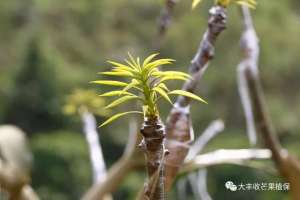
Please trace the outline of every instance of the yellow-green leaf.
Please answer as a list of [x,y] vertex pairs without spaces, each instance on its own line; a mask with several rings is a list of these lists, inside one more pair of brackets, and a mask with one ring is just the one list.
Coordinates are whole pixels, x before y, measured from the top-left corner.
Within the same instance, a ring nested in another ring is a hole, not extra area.
[[130,72],[126,71],[110,71],[108,72],[99,72],[98,74],[104,75],[115,76],[132,76],[134,75]]
[[152,59],[158,55],[159,55],[159,53],[155,53],[151,55],[146,58],[143,63],[143,66],[146,66]]
[[157,92],[165,99],[172,105],[173,105],[173,104],[167,93],[162,89],[159,87],[154,87],[153,90]]
[[100,80],[96,81],[92,81],[91,83],[106,85],[116,86],[125,87],[129,84],[127,83],[118,81],[104,80]]
[[158,82],[161,83],[168,80],[181,80],[185,81],[189,79],[188,78],[181,76],[166,76],[164,77]]
[[155,76],[182,76],[187,78],[191,78],[192,77],[188,74],[183,72],[175,71],[162,71],[164,72],[160,71],[155,71],[157,72],[153,72],[152,75]]
[[207,104],[207,102],[198,96],[192,93],[182,90],[174,90],[170,92],[167,94],[180,95],[185,96],[199,101]]
[[137,114],[143,114],[142,112],[136,111],[128,111],[130,112],[125,112],[116,114],[111,117],[101,124],[100,127],[102,127],[121,117],[128,114],[134,114],[132,113]]
[[132,79],[131,83],[128,84],[122,91],[126,92],[127,91],[130,89],[139,85],[139,83],[136,79]]
[[202,0],[193,0],[192,5],[192,9],[193,9],[200,3],[201,3]]
[[246,6],[250,8],[255,9],[256,5],[256,1],[255,3],[249,1],[239,0],[241,1],[236,1],[237,4]]
[[104,93],[98,96],[104,97],[108,97],[122,95],[134,95],[131,93],[120,90],[115,90],[117,91],[112,91]]
[[135,95],[127,95],[122,97],[121,97],[111,103],[104,108],[107,109],[108,109],[119,105],[133,99],[138,99],[139,97]]
[[159,87],[163,89],[168,92],[169,92],[169,90],[167,86],[163,83],[161,83],[156,87]]

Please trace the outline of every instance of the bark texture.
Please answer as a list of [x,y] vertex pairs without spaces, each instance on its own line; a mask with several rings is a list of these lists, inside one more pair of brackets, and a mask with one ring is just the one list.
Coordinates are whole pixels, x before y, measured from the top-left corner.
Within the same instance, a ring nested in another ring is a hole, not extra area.
[[[192,125],[191,127],[190,108],[189,109],[190,102],[190,98],[179,96],[167,119],[166,126],[166,148],[171,152],[166,158],[166,190],[169,191],[177,173],[184,161],[189,149],[190,143],[194,140]],[[182,89],[194,93],[199,82],[209,63],[209,61],[213,59],[214,55],[214,46],[218,36],[226,29],[226,8],[217,5],[212,7],[209,12],[208,27],[203,37],[196,54],[191,62],[189,69],[192,79],[188,81],[184,84]]]
[[143,139],[139,146],[141,147],[145,154],[147,171],[148,175],[148,181],[144,187],[144,198],[142,199],[149,200],[162,200],[166,199],[166,196],[164,188],[165,183],[164,172],[164,157],[167,152],[165,149],[164,143],[165,133],[164,126],[158,118],[146,118],[143,125],[141,129],[141,134],[143,135]]
[[256,35],[255,30],[253,26],[251,16],[248,8],[244,6],[242,10],[244,19],[244,31],[241,42],[242,51],[244,55],[244,59],[238,69],[242,71],[248,86],[250,100],[256,128],[258,133],[260,133],[265,146],[271,150],[272,154],[272,158],[277,168],[283,177],[290,183],[291,191],[291,196],[293,200],[300,200],[300,163],[298,159],[288,153],[288,151],[284,150],[281,145],[272,124],[266,109],[263,89],[262,89],[257,66],[258,54],[259,50],[258,39]]

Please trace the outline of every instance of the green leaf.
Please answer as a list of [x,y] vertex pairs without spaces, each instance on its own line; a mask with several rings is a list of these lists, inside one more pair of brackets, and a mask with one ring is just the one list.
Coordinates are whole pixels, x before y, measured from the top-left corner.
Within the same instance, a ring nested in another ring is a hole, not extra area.
[[175,71],[156,71],[155,73],[154,71],[152,75],[155,76],[182,76],[187,78],[191,78],[192,77],[188,74],[183,72]]
[[131,83],[128,84],[122,91],[126,92],[130,89],[134,87],[136,87],[140,84],[138,80],[134,79],[132,79]]
[[155,53],[151,55],[146,58],[143,63],[143,66],[146,66],[152,59],[158,55],[159,55],[159,53]]
[[98,74],[104,75],[115,76],[130,76],[130,77],[134,75],[130,72],[126,71],[110,71],[108,72],[99,72]]
[[168,87],[163,83],[160,83],[160,85],[159,83],[157,87],[159,87],[163,89],[168,92],[169,92],[169,91]]
[[120,90],[115,90],[117,91],[112,91],[104,93],[98,96],[104,97],[108,97],[122,95],[134,95],[131,93]]
[[125,112],[116,114],[111,117],[101,124],[100,127],[102,127],[121,117],[125,115],[130,114],[136,113],[139,114],[143,114],[142,112],[138,111],[128,111],[130,112]]
[[246,6],[252,9],[255,9],[256,7],[256,2],[241,0],[239,0],[235,2],[237,3],[237,4]]
[[198,96],[192,93],[182,90],[174,90],[170,92],[167,94],[180,95],[185,96],[199,101],[204,103],[207,104],[207,102]]
[[172,105],[174,104],[172,102],[168,95],[164,90],[157,86],[158,87],[154,87],[153,90],[157,92],[165,99]]
[[181,80],[185,81],[190,80],[188,78],[181,76],[167,76],[163,77],[161,80],[160,78],[159,84],[166,81],[171,80]]
[[127,95],[125,96],[124,96],[120,98],[119,98],[111,103],[104,108],[107,109],[108,109],[119,105],[133,99],[138,99],[139,97],[135,95]]
[[144,66],[144,70],[149,71],[151,71],[153,69],[163,65],[170,64],[176,60],[170,59],[159,59],[157,60],[156,60],[152,62],[151,62]]
[[202,0],[193,0],[192,5],[192,9],[193,9],[200,3],[201,3]]
[[127,83],[118,81],[104,80],[100,80],[96,81],[92,81],[91,83],[106,85],[116,86],[125,87],[129,84]]

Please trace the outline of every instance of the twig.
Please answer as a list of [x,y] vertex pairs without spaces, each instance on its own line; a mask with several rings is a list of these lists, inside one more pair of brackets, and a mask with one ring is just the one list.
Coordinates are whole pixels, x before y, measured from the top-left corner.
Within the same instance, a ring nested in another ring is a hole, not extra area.
[[84,126],[83,131],[84,129],[84,133],[89,148],[90,158],[92,166],[94,183],[98,182],[102,182],[105,180],[106,176],[106,170],[105,163],[102,151],[101,145],[100,145],[98,133],[96,129],[97,127],[95,118],[92,114],[88,112],[84,112],[81,117],[82,117],[82,121]]
[[224,122],[221,120],[216,120],[212,122],[211,122],[204,132],[203,132],[190,148],[188,155],[186,156],[186,160],[188,161],[193,159],[197,154],[199,154],[208,143],[208,142],[221,132],[224,130]]
[[264,159],[270,159],[271,157],[271,151],[267,149],[222,149],[196,156],[193,160],[186,162],[182,169],[181,170],[182,173],[189,172],[198,169],[221,164],[241,164],[246,161],[253,159],[259,159],[257,160]]
[[164,7],[161,11],[161,13],[158,19],[158,32],[155,38],[154,43],[154,49],[156,50],[160,49],[162,41],[163,40],[170,25],[172,20],[173,11],[175,6],[178,2],[180,0],[165,0],[165,5]]
[[[208,143],[209,141],[215,137],[219,133],[224,130],[224,124],[222,120],[216,120],[212,122],[211,122],[209,126],[206,129],[199,137],[190,148],[189,152],[186,158],[186,161],[189,161],[195,158],[197,154],[199,154]],[[190,182],[193,189],[195,195],[202,200],[211,199],[207,191],[206,184],[206,169],[201,169],[196,173],[192,173],[188,175],[188,178]]]
[[198,188],[201,200],[212,200],[212,199],[207,189],[207,169],[202,169],[198,171]]
[[[93,177],[94,183],[103,183],[105,180],[107,175],[105,163],[101,146],[97,130],[97,125],[96,120],[93,114],[87,111],[86,111],[81,114],[81,118],[82,118],[84,134],[89,148],[89,152],[93,173]],[[102,198],[105,200],[111,200],[113,199],[111,194],[107,194]]]
[[143,161],[141,160],[143,157],[142,153],[137,147],[138,142],[139,144],[140,139],[140,135],[137,134],[138,130],[134,129],[138,126],[132,124],[133,122],[131,119],[130,123],[131,125],[128,141],[124,152],[122,156],[118,161],[114,163],[112,167],[108,170],[106,178],[104,182],[95,184],[86,192],[82,198],[82,200],[102,200],[105,195],[112,192],[116,190],[117,187],[121,184],[123,179],[133,170],[137,168],[142,167]]

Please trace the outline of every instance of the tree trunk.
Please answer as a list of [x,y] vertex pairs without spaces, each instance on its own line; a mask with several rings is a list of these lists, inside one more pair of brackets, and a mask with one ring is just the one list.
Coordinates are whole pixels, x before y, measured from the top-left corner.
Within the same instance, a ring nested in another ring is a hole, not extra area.
[[165,135],[164,126],[161,121],[157,118],[146,118],[143,125],[141,129],[141,134],[143,135],[143,139],[139,146],[143,149],[145,156],[146,160],[146,164],[148,176],[148,181],[144,187],[144,195],[143,199],[148,200],[162,200],[166,199],[166,195],[164,189],[165,180],[164,175],[164,157],[166,152],[165,150],[164,141]]

